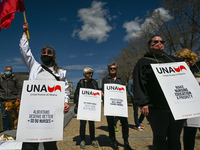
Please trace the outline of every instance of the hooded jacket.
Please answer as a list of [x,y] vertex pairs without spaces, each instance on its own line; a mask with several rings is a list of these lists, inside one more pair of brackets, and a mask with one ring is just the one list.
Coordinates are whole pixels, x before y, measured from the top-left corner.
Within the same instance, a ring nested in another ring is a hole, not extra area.
[[139,60],[136,65],[134,69],[133,76],[133,84],[134,88],[133,90],[134,96],[134,100],[137,106],[144,106],[148,105],[150,107],[148,108],[159,109],[164,109],[169,110],[169,107],[167,101],[161,88],[154,73],[152,68],[151,68],[150,64],[163,63],[177,62],[177,59],[173,56],[168,55],[165,53],[164,52],[162,56],[159,55],[148,53],[144,55],[144,57]]

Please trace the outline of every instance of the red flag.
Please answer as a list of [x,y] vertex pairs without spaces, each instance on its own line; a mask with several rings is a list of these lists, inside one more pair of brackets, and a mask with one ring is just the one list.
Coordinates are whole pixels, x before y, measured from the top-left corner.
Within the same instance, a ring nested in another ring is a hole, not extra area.
[[0,30],[1,32],[1,28],[6,28],[10,27],[11,23],[14,18],[15,14],[14,13],[18,11],[24,11],[25,9],[24,3],[23,0],[0,0]]

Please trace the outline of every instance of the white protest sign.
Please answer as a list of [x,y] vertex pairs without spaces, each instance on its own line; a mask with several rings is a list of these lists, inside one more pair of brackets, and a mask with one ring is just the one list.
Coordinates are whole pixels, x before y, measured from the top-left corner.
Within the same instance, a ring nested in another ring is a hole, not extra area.
[[87,88],[80,88],[79,95],[78,111],[77,115],[77,119],[82,120],[99,121],[101,121],[101,92],[100,90],[96,90]]
[[[190,118],[186,120],[186,122],[185,126],[192,127],[200,127],[200,117],[196,117],[194,118]],[[197,82],[198,80],[199,86],[200,84],[200,77],[196,77]]]
[[186,120],[186,122],[184,126],[191,127],[200,127],[200,117],[196,117],[194,118],[190,118]]
[[113,116],[128,117],[127,100],[126,87],[122,85],[118,84],[104,84],[104,115],[107,116]]
[[190,118],[192,118],[200,116],[200,88],[194,76],[185,62],[173,62],[175,63],[171,63],[151,64],[151,65],[159,83],[166,98],[171,110],[175,120]]
[[33,81],[29,80],[30,81],[24,81],[21,100],[19,118],[18,126],[17,131],[16,140],[22,142],[37,142],[54,141],[63,140],[63,121],[64,113],[63,115],[64,105],[65,82],[59,81],[55,81],[37,80]]
[[22,148],[22,142],[18,142],[10,140],[11,141],[0,141],[0,150],[21,150]]

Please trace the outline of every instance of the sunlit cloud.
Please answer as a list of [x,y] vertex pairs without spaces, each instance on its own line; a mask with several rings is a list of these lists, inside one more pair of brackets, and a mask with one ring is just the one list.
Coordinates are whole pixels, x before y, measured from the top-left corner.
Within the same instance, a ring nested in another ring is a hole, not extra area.
[[[125,28],[127,34],[126,35],[124,38],[125,41],[128,41],[135,37],[139,37],[141,33],[141,31],[147,29],[152,30],[152,31],[156,29],[155,27],[153,29],[152,27],[152,23],[154,26],[159,26],[166,22],[174,18],[169,14],[169,11],[163,8],[158,8],[153,11],[152,15],[144,20],[142,24],[142,19],[137,18],[136,17],[134,21],[126,22],[123,24],[123,28]],[[159,25],[155,20],[155,17],[156,19],[158,15],[162,18],[162,22],[161,20]]]
[[106,3],[101,2],[93,1],[90,8],[83,8],[78,11],[78,16],[83,23],[81,29],[75,29],[72,34],[72,37],[75,37],[76,35],[82,40],[87,41],[91,39],[96,40],[96,43],[100,43],[106,41],[109,36],[108,34],[112,29],[112,27],[108,25],[107,20],[107,19],[109,20],[110,19],[108,10],[107,9],[103,9],[103,7]]

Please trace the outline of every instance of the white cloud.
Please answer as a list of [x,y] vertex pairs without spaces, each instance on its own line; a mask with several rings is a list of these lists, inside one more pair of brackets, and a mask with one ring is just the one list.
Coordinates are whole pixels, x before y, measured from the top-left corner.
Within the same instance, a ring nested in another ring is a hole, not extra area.
[[14,57],[14,58],[2,60],[0,63],[1,68],[4,70],[5,67],[8,66],[12,66],[14,72],[16,68],[17,69],[26,69],[26,66],[25,66],[23,61],[21,57]]
[[62,67],[68,70],[82,70],[86,67],[91,67],[91,65],[70,65]]
[[174,18],[171,15],[170,17],[169,11],[163,8],[158,8],[156,9],[155,9],[150,17],[146,18],[142,24],[141,23],[142,20],[137,17],[134,21],[126,22],[123,24],[123,28],[127,29],[126,30],[126,34],[127,33],[125,37],[124,38],[125,41],[129,41],[130,40],[134,37],[136,37],[140,36],[141,30],[143,30],[148,29],[153,31],[156,28],[152,28],[150,24],[153,24],[155,26],[159,24],[155,23],[155,19],[153,18],[157,18],[156,16],[158,15],[163,19],[161,20],[159,25],[161,25],[165,22],[169,21],[170,20]]
[[67,22],[67,18],[65,17],[59,19],[61,20],[59,21],[63,22]]
[[102,2],[93,1],[90,8],[84,8],[79,10],[78,12],[78,16],[83,23],[83,25],[81,28],[81,30],[77,29],[74,30],[72,34],[73,37],[75,37],[75,35],[79,35],[77,36],[82,40],[88,41],[90,39],[96,40],[96,43],[100,43],[107,40],[108,36],[109,38],[108,31],[109,33],[112,29],[112,27],[108,25],[107,20],[105,19],[109,19],[109,17],[108,10],[102,8],[106,4]]
[[100,73],[106,69],[107,67],[107,65],[102,65],[94,64],[92,65],[73,65],[63,66],[64,69],[71,70],[82,70],[87,67],[91,67],[90,68],[94,69],[94,72],[99,73]]
[[79,56],[72,54],[68,56],[70,57],[68,58],[75,58]]
[[89,54],[85,54],[85,56],[93,56],[95,54],[93,53],[87,53]]

